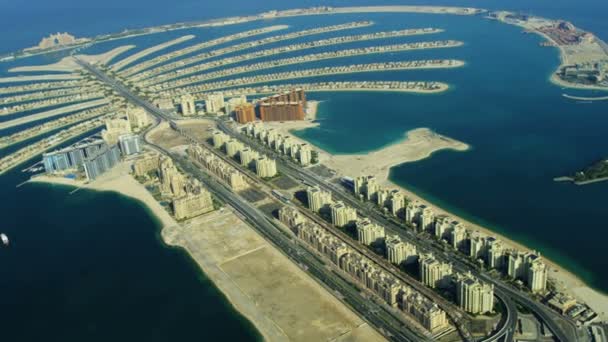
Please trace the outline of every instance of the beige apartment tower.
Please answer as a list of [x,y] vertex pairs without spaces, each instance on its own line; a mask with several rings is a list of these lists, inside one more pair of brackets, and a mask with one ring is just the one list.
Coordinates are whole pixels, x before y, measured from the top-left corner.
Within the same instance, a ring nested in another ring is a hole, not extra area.
[[323,208],[331,204],[332,202],[331,193],[326,191],[321,190],[318,186],[313,187],[307,187],[307,194],[308,206],[310,210],[317,213]]
[[224,145],[229,139],[228,135],[224,133],[219,131],[215,131],[212,136],[213,146],[218,149],[223,147]]
[[457,224],[453,226],[453,230],[451,232],[451,244],[453,248],[457,250],[461,249],[466,238],[466,235],[467,231],[465,226],[461,223],[457,223]]
[[207,95],[205,102],[206,113],[218,113],[225,107],[225,103],[223,94],[221,92],[217,92],[217,93]]
[[417,254],[417,250],[415,245],[403,241],[396,235],[389,237],[385,239],[387,254],[387,259],[392,263],[397,265],[404,264],[410,264],[415,262],[418,258]]
[[312,150],[309,144],[301,144],[299,147],[298,156],[298,160],[301,166],[307,166],[311,164],[312,160]]
[[195,99],[193,95],[189,94],[186,94],[181,96],[180,100],[181,112],[183,116],[189,116],[196,115],[197,111],[195,103]]
[[127,109],[127,118],[131,125],[132,130],[136,131],[140,131],[142,129],[146,127],[150,124],[150,120],[148,114],[145,109],[141,107],[129,106]]
[[225,150],[226,154],[230,157],[235,157],[243,148],[244,150],[244,145],[238,140],[234,138],[230,138],[225,144]]
[[464,310],[469,313],[476,314],[484,314],[493,312],[494,304],[494,290],[493,285],[487,283],[483,283],[476,278],[472,274],[468,273],[466,274],[459,274],[456,278],[456,294],[458,305]]
[[262,156],[257,159],[255,163],[256,173],[258,177],[263,178],[270,178],[276,176],[277,172],[276,165],[276,161],[265,156]]
[[384,227],[378,225],[373,223],[368,219],[365,219],[357,221],[356,226],[358,238],[358,241],[365,245],[371,245],[383,241],[385,237],[385,231]]
[[343,227],[357,220],[357,214],[356,209],[346,206],[343,202],[339,201],[334,203],[330,206],[331,210],[332,224],[338,227]]
[[117,144],[119,136],[125,134],[132,133],[131,126],[130,122],[122,118],[117,118],[115,119],[109,119],[105,121],[105,129],[101,133],[103,139],[108,145],[112,146]]
[[451,275],[452,277],[452,265],[450,264],[441,262],[435,258],[432,254],[421,255],[419,262],[419,267],[421,282],[422,282],[429,287],[434,288],[444,288],[449,286]]
[[153,154],[147,154],[142,157],[136,160],[133,164],[133,171],[136,176],[143,176],[153,171],[156,171],[159,167],[160,159],[159,155]]
[[401,304],[403,311],[407,312],[413,316],[426,329],[433,334],[440,332],[449,327],[449,322],[445,311],[443,310],[436,304],[426,298],[419,293],[412,291],[402,295],[402,299]]
[[528,287],[532,293],[541,293],[546,291],[547,277],[547,265],[538,258],[532,261],[529,267],[527,277],[527,281]]
[[175,166],[170,158],[163,158],[160,163],[159,172],[160,183],[160,187],[161,193],[165,196],[181,197],[184,193],[184,189],[185,183],[183,177],[179,172]]
[[375,177],[373,176],[361,176],[354,179],[354,188],[355,194],[359,195],[363,195],[366,200],[372,200],[376,195],[379,189],[379,186]]
[[393,190],[391,193],[390,202],[390,206],[391,212],[394,216],[398,216],[401,212],[405,206],[405,196],[401,192],[397,190]]
[[182,220],[191,218],[210,212],[214,210],[213,204],[210,193],[204,189],[200,189],[200,193],[196,194],[189,193],[173,200],[173,207],[175,218],[178,220]]
[[244,147],[239,153],[240,164],[248,168],[252,166],[254,164],[255,160],[259,158],[259,153],[247,147]]

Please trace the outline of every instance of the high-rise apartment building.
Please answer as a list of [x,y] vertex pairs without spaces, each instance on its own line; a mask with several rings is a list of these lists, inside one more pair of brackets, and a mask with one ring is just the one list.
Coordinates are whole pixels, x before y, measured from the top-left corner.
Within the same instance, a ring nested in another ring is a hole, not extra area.
[[441,262],[435,258],[432,254],[422,254],[419,259],[419,272],[422,283],[432,288],[444,288],[449,286],[453,270],[452,269],[452,265],[447,263]]
[[318,212],[325,207],[331,205],[332,201],[331,193],[320,189],[317,185],[313,187],[307,187],[307,196],[308,206],[311,211]]
[[129,106],[126,111],[127,114],[127,118],[131,125],[132,130],[136,131],[140,131],[142,129],[146,127],[150,124],[150,119],[145,109],[141,107]]
[[373,223],[368,219],[357,220],[356,225],[357,233],[358,237],[358,241],[365,245],[370,245],[378,243],[384,241],[385,235],[385,229],[381,226]]
[[118,139],[121,152],[125,156],[129,156],[135,154],[141,153],[141,145],[140,136],[135,134],[124,134],[120,135]]
[[476,314],[483,314],[493,312],[494,304],[494,289],[492,284],[482,282],[470,273],[465,274],[458,274],[456,277],[456,297],[458,305],[464,310],[469,313]]
[[191,218],[210,212],[214,210],[213,202],[210,194],[206,189],[199,188],[196,194],[189,192],[182,196],[173,200],[172,204],[175,217],[178,220],[182,220]]
[[104,144],[101,148],[91,155],[84,160],[84,169],[87,180],[91,181],[95,179],[113,167],[120,162],[120,151],[117,145],[108,146]]
[[330,205],[332,221],[332,225],[339,227],[343,227],[347,225],[356,221],[357,219],[357,213],[355,209],[351,207],[346,206],[343,202],[337,201]]
[[385,241],[386,245],[387,255],[387,259],[392,263],[397,265],[404,264],[410,264],[415,262],[418,258],[416,246],[407,242],[402,241],[399,236],[388,236]]
[[117,118],[115,119],[109,119],[105,121],[105,129],[101,132],[102,137],[106,144],[110,146],[118,144],[118,137],[124,134],[132,133],[131,126],[128,120],[121,118]]
[[257,176],[261,178],[269,178],[274,177],[277,173],[276,165],[276,161],[265,156],[260,156],[262,157],[257,158],[255,162],[255,167]]
[[225,103],[223,94],[220,92],[219,92],[207,95],[205,102],[205,106],[207,114],[208,113],[219,113],[225,107]]
[[185,94],[181,96],[180,101],[181,112],[183,116],[189,116],[196,115],[197,113],[196,105],[194,96],[190,94]]

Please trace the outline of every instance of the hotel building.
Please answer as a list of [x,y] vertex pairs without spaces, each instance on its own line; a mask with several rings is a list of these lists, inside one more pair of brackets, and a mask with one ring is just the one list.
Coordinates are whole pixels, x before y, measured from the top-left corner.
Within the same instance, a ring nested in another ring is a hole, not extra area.
[[269,97],[262,98],[258,103],[260,115],[260,119],[263,121],[283,121],[304,120],[305,115],[304,110],[306,103],[306,97],[304,91],[300,89],[296,89],[285,93],[279,94]]
[[127,118],[131,125],[132,130],[139,131],[150,124],[150,120],[148,115],[145,109],[141,107],[129,106],[126,111],[127,115]]
[[245,103],[247,104],[242,104],[235,107],[234,110],[235,114],[235,118],[238,123],[243,124],[255,121],[256,119],[255,113],[255,109],[254,105],[250,103]]

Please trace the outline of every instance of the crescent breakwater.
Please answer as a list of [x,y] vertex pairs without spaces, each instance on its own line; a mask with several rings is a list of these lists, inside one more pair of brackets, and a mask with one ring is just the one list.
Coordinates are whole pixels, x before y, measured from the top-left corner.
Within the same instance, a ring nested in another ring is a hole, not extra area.
[[248,16],[219,18],[201,21],[189,22],[184,22],[137,29],[127,30],[117,33],[99,35],[87,40],[86,44],[77,44],[41,51],[34,53],[28,53],[25,49],[0,56],[0,62],[13,60],[17,58],[21,58],[53,52],[60,50],[92,45],[97,43],[114,40],[129,38],[138,36],[191,28],[214,27],[239,24],[276,18],[315,15],[321,15],[355,13],[417,13],[440,14],[463,15],[474,15],[486,12],[485,9],[461,7],[437,6],[404,6],[371,6],[349,7],[327,7],[327,6],[276,11],[270,11]]
[[558,48],[561,61],[557,71],[550,77],[550,81],[562,87],[579,89],[600,90],[608,91],[608,80],[606,76],[608,69],[604,63],[608,58],[608,45],[590,32],[586,32],[576,27],[571,23],[561,20],[550,19],[506,11],[497,11],[490,14],[487,18],[524,28],[526,32],[538,34],[546,40],[545,46],[550,46]]
[[566,94],[562,94],[563,97],[574,100],[581,101],[604,101],[608,100],[608,96],[591,97],[575,96]]

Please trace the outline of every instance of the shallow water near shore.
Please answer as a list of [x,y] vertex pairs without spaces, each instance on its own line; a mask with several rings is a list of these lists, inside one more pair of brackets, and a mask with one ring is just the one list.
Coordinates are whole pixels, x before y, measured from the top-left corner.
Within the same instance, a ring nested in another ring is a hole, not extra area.
[[[583,104],[565,98],[561,95],[564,91],[549,82],[548,77],[560,62],[556,49],[539,47],[540,36],[521,34],[520,29],[477,18],[457,19],[459,26],[453,28],[451,20],[442,20],[447,35],[464,40],[466,45],[455,54],[467,62],[467,66],[459,70],[439,71],[431,76],[448,82],[452,88],[446,93],[432,97],[398,94],[321,94],[313,97],[324,101],[319,108],[318,118],[320,126],[295,133],[332,153],[357,153],[374,150],[397,140],[404,131],[419,127],[428,127],[438,132],[471,145],[472,149],[464,153],[440,152],[425,160],[392,168],[390,179],[399,185],[420,192],[422,196],[446,209],[497,231],[542,253],[582,278],[592,286],[608,293],[608,278],[603,271],[605,267],[602,257],[605,233],[603,223],[608,217],[604,204],[608,199],[608,183],[598,183],[585,186],[553,182],[554,177],[569,174],[604,156],[608,150],[608,142],[604,139],[608,104],[600,102]],[[425,78],[428,72],[409,72],[408,77]],[[444,51],[450,56],[455,51]]]
[[146,208],[138,202],[114,193],[83,190],[70,194],[75,188],[60,185],[26,184],[16,189],[14,185],[23,180],[22,175],[14,172],[1,177],[0,186],[5,197],[1,211],[4,218],[2,230],[11,238],[10,247],[0,248],[1,271],[0,284],[3,295],[3,309],[0,314],[3,325],[3,337],[8,341],[39,341],[48,339],[66,341],[116,341],[137,340],[160,341],[196,339],[201,340],[261,340],[254,327],[245,319],[236,313],[227,300],[183,250],[165,246],[161,241],[159,223]]

